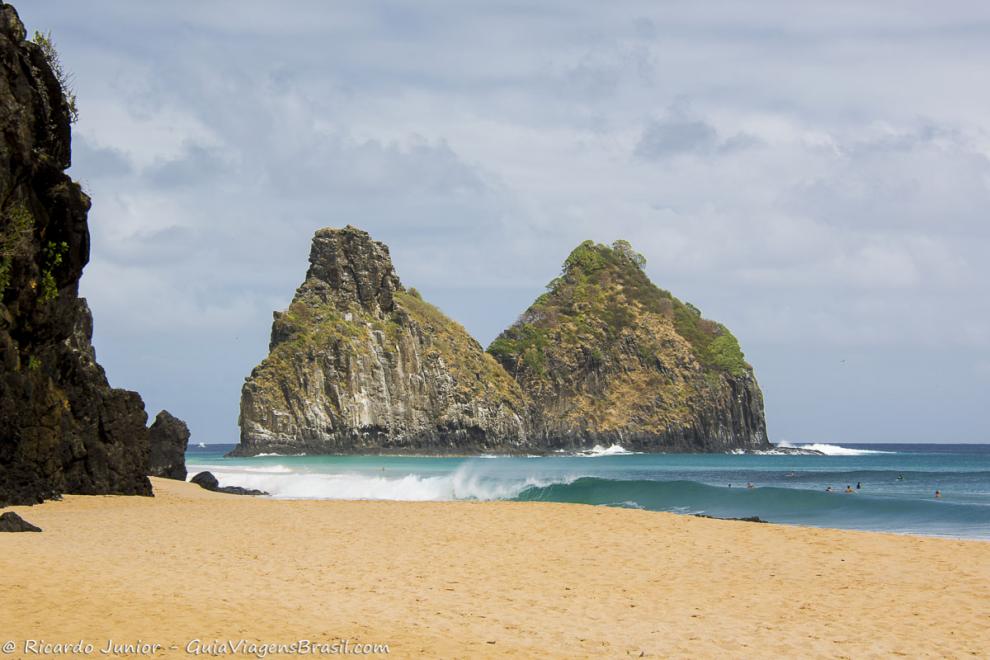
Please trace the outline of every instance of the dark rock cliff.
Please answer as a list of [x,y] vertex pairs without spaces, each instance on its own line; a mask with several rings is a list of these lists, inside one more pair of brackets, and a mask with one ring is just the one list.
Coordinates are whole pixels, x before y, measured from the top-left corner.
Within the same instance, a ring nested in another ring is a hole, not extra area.
[[486,451],[519,451],[527,445],[524,419],[526,405],[520,388],[465,330],[422,299],[414,290],[406,291],[394,271],[387,247],[356,228],[318,230],[313,240],[308,273],[287,311],[275,314],[268,357],[254,369],[241,390],[241,443],[234,453],[248,455],[263,452],[298,453],[363,453],[386,452],[467,453]]
[[78,298],[78,282],[90,254],[87,214],[91,201],[63,171],[70,166],[70,109],[42,48],[25,40],[25,30],[13,7],[0,1],[0,505],[29,504],[64,493],[98,494],[109,493],[151,495],[151,487],[146,475],[149,448],[144,405],[138,393],[110,388],[102,368],[97,364],[91,343],[92,319],[85,300]]
[[702,318],[699,311],[652,284],[643,270],[645,261],[623,240],[610,247],[588,241],[575,249],[566,261],[562,273],[518,320],[495,340],[488,350],[522,386],[531,403],[532,434],[550,449],[573,449],[619,444],[628,450],[709,452],[769,448],[761,392],[734,336],[722,325]]

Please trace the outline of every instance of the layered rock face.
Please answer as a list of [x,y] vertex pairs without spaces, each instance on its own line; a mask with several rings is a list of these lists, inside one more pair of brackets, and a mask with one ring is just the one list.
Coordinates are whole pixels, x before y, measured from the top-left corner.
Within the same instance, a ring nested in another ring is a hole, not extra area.
[[528,444],[523,416],[528,408],[519,386],[465,330],[422,299],[414,290],[405,290],[395,272],[386,245],[372,240],[367,233],[349,226],[343,229],[321,229],[313,237],[308,274],[285,312],[275,314],[268,357],[254,369],[242,389],[240,421],[241,443],[234,454],[249,455],[264,452],[295,453],[365,453],[390,452],[464,453],[488,451],[517,452]]
[[110,388],[103,370],[97,363],[91,345],[92,321],[86,302],[78,297],[78,282],[89,256],[88,198],[63,171],[70,166],[70,114],[61,86],[40,47],[25,40],[25,30],[12,6],[0,2],[0,187],[0,506],[33,503],[66,492],[88,494],[113,493],[151,495],[151,487],[146,474],[149,447],[145,408],[138,393]]
[[630,450],[703,452],[768,448],[762,396],[750,365],[746,363],[735,337],[723,325],[703,319],[698,310],[653,285],[643,271],[644,259],[622,240],[611,247],[587,242],[575,249],[566,261],[562,273],[518,320],[495,340],[488,349],[520,384],[531,404],[532,436],[540,438],[547,449],[566,449],[615,444]]
[[159,412],[149,430],[150,449],[148,471],[148,475],[179,480],[185,480],[187,475],[184,459],[190,436],[190,431],[185,422],[173,416],[168,411],[164,410]]

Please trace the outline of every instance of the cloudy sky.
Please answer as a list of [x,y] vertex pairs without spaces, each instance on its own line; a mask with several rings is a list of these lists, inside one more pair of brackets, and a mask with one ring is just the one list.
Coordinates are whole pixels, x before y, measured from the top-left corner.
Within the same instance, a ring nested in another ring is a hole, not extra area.
[[141,391],[152,414],[164,407],[190,422],[194,442],[236,442],[239,391],[243,379],[266,353],[272,310],[285,308],[305,272],[309,240],[317,227],[355,224],[389,244],[399,274],[486,344],[536,297],[579,241],[627,239],[647,257],[650,277],[736,332],[764,390],[771,440],[797,442],[990,442],[985,413],[990,383],[990,4],[911,2],[756,3],[515,1],[495,2],[159,2],[32,0],[16,4],[29,30],[51,30],[74,81],[81,117],[75,128],[72,175],[92,194],[92,259],[81,284],[95,314],[95,348],[114,385]]

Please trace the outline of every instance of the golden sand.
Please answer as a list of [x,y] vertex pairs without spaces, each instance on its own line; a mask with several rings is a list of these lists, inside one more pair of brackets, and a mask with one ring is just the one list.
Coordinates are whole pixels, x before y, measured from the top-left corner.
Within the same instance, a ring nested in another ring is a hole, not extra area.
[[393,658],[421,654],[449,657],[512,656],[756,657],[987,656],[990,651],[990,543],[709,520],[652,512],[549,503],[279,501],[210,493],[190,484],[154,479],[156,498],[81,496],[13,510],[45,530],[40,534],[3,534],[0,539],[0,641],[15,640],[21,657],[25,640],[92,643],[96,654],[108,639],[162,644],[158,657],[183,657],[189,640],[244,640],[265,643],[313,642],[388,643]]

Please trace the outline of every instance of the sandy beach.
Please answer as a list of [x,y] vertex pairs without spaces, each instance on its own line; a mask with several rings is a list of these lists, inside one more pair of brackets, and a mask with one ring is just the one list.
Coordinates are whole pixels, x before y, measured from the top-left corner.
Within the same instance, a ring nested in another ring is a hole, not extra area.
[[155,479],[156,497],[66,496],[63,501],[11,509],[45,530],[40,534],[4,534],[0,540],[2,641],[16,641],[15,657],[24,656],[24,640],[92,643],[95,656],[108,640],[160,644],[159,657],[183,657],[190,641],[243,640],[260,643],[335,642],[388,644],[392,656],[478,657],[495,655],[740,657],[761,654],[810,657],[923,656],[987,656],[990,648],[990,543],[721,521],[642,511],[550,503],[468,502],[277,501],[211,493],[189,484]]

